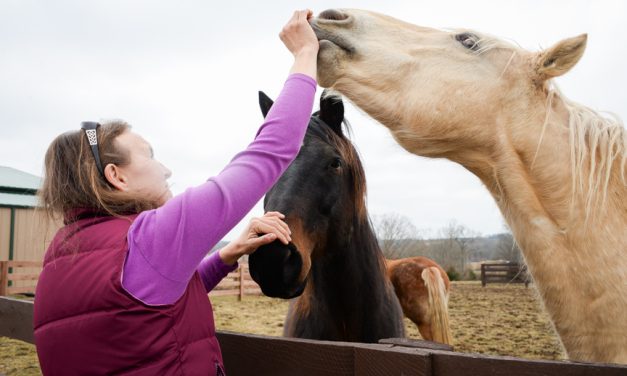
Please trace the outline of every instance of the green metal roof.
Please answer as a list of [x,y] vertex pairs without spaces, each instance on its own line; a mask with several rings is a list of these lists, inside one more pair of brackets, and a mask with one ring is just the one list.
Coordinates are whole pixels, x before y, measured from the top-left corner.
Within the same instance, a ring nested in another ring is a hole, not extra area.
[[6,193],[0,192],[0,207],[29,207],[29,208],[38,206],[38,198],[34,195],[24,194]]
[[43,180],[40,177],[6,166],[0,166],[0,192],[13,188],[13,189],[38,190]]
[[42,183],[42,179],[37,176],[10,167],[0,166],[0,207],[36,207],[38,203],[36,195],[36,191]]

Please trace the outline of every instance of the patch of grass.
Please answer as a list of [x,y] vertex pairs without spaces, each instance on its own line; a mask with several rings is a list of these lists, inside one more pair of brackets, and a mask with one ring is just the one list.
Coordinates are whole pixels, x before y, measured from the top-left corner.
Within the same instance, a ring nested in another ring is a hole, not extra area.
[[35,346],[21,341],[10,339],[6,337],[0,337],[0,374],[5,374],[8,376],[28,376],[41,375],[41,373],[35,349]]

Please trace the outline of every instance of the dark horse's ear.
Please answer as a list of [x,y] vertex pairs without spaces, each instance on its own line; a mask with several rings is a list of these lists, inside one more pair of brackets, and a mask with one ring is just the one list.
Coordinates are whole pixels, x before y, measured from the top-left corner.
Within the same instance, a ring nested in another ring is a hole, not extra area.
[[344,119],[344,106],[341,97],[337,96],[328,96],[326,89],[321,96],[319,117],[339,135],[342,136],[342,123]]
[[261,111],[264,117],[265,118],[270,109],[274,103],[272,99],[267,96],[264,92],[260,91],[259,92],[259,103]]

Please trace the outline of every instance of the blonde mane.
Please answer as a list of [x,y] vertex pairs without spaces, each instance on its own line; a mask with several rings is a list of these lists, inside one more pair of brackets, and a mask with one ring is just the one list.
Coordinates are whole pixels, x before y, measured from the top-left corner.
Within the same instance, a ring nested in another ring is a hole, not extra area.
[[[586,222],[605,207],[613,168],[616,162],[620,160],[620,175],[623,185],[627,185],[625,170],[627,158],[627,132],[621,119],[612,113],[607,117],[594,110],[565,98],[557,87],[553,86],[548,98],[551,103],[553,95],[561,98],[568,112],[568,124],[572,181],[571,214],[576,200],[581,199],[585,206]],[[547,117],[543,126],[543,131],[551,114],[547,113]],[[548,103],[549,113],[552,106]]]

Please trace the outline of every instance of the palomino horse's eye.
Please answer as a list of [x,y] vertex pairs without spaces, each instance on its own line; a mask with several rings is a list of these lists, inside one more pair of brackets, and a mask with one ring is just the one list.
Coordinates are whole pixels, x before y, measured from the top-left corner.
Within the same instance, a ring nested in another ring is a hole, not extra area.
[[475,51],[478,49],[478,42],[479,38],[475,35],[471,33],[463,33],[455,35],[455,39],[458,41],[466,48]]

